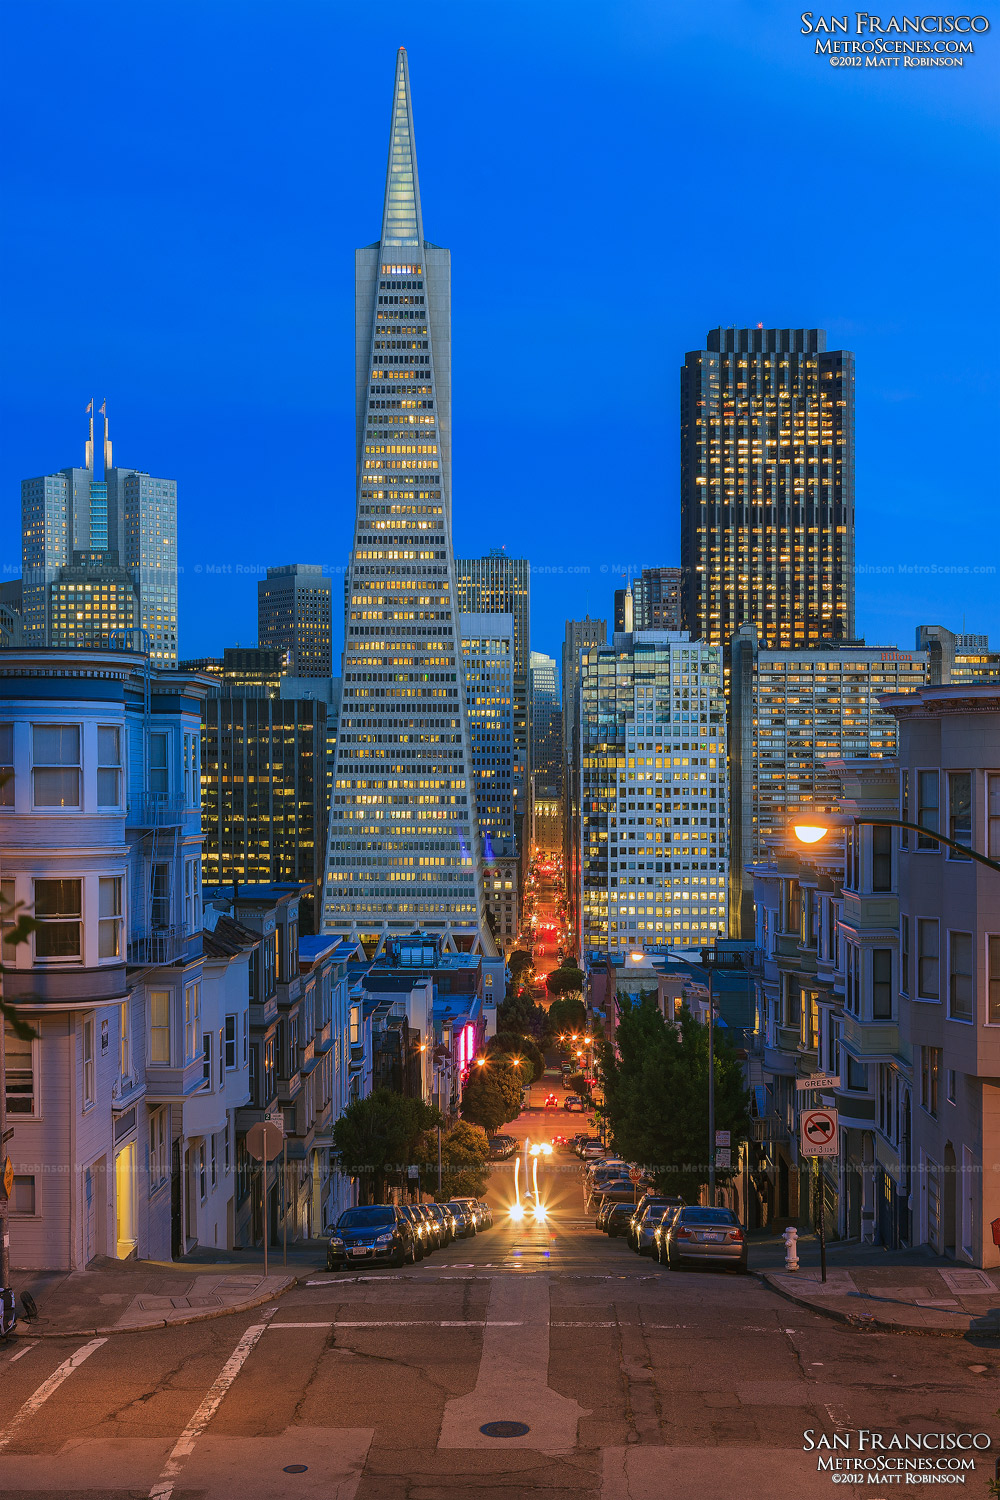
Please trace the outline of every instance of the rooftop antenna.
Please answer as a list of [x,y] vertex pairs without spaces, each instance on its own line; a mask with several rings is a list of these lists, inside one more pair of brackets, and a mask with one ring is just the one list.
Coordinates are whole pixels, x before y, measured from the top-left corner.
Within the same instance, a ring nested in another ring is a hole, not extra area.
[[99,410],[104,420],[103,458],[104,462],[104,473],[105,479],[112,466],[112,447],[109,435],[109,424],[106,412],[106,397]]
[[89,433],[87,441],[85,445],[85,467],[88,471],[93,469],[94,431],[94,420],[93,416],[94,402],[92,397],[86,409],[89,419]]

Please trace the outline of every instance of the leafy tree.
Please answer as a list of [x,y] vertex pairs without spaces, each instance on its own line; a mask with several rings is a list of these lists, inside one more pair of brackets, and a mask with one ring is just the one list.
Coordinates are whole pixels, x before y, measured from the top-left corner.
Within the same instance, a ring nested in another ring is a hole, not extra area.
[[383,1087],[365,1098],[351,1103],[333,1124],[333,1139],[340,1156],[342,1170],[359,1180],[362,1202],[384,1202],[388,1177],[403,1173],[408,1164],[417,1160],[417,1151],[422,1133],[433,1128],[441,1119],[438,1110],[418,1099],[409,1098]]
[[511,975],[512,981],[515,985],[521,983],[533,967],[533,961],[531,951],[524,949],[513,950],[508,960],[508,965]]
[[518,994],[504,1000],[498,1007],[497,1018],[498,1032],[508,1032],[530,1036],[540,1043],[544,1043],[548,1038],[550,1030],[549,1018],[545,1007],[534,1001],[527,994]]
[[437,1132],[424,1136],[421,1153],[423,1190],[432,1192],[437,1200],[443,1202],[457,1196],[483,1197],[490,1174],[488,1159],[489,1148],[487,1134],[482,1128],[467,1121],[460,1120],[441,1135],[442,1186],[439,1191],[437,1184]]
[[570,994],[582,994],[585,978],[585,974],[571,961],[565,961],[562,965],[547,976],[546,986],[550,994],[558,996]]
[[483,1127],[489,1134],[493,1134],[503,1125],[516,1118],[521,1111],[522,1083],[517,1071],[503,1058],[487,1062],[482,1068],[474,1065],[464,1088],[460,1109],[463,1119]]
[[531,1063],[533,1076],[531,1081],[539,1081],[544,1074],[545,1064],[544,1056],[538,1045],[531,1037],[511,1031],[499,1031],[487,1043],[487,1056],[520,1057]]
[[[616,1032],[617,1053],[607,1041],[600,1045],[600,1066],[604,1098],[603,1112],[610,1123],[615,1148],[625,1158],[645,1165],[659,1191],[675,1193],[695,1202],[708,1177],[708,1030],[684,1005],[677,1025],[667,1022],[657,1006],[655,996],[647,992],[636,1006],[626,1007]],[[723,1027],[714,1028],[715,1127],[731,1131],[734,1162],[749,1133],[748,1094],[741,1065]],[[716,1178],[724,1180],[732,1176],[736,1168],[718,1170]]]
[[[5,954],[28,939],[38,923],[24,912],[23,903],[15,903],[0,895],[0,926],[3,932],[3,946]],[[22,1040],[31,1040],[36,1034],[30,1025],[18,1015],[14,1006],[4,1001],[0,990],[0,1025],[6,1020],[17,1037]],[[10,772],[0,778],[0,787],[9,779]]]
[[586,1031],[587,1021],[586,1008],[581,999],[574,997],[563,997],[553,1001],[549,1008],[548,1015],[549,1023],[555,1036],[565,1032],[578,1033]]

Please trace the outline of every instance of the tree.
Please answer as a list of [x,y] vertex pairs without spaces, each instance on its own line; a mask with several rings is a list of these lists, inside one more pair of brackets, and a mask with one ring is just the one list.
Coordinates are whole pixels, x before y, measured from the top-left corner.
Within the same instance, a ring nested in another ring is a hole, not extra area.
[[493,1134],[503,1125],[516,1118],[521,1110],[522,1082],[517,1075],[517,1071],[505,1059],[489,1060],[483,1067],[474,1065],[464,1088],[460,1109],[463,1119],[483,1127],[489,1134]]
[[534,1001],[527,995],[520,994],[506,998],[498,1007],[497,1016],[498,1031],[509,1032],[531,1036],[539,1043],[543,1043],[547,1040],[550,1030],[549,1018],[544,1006]]
[[482,1197],[491,1173],[488,1162],[489,1147],[487,1135],[482,1128],[467,1121],[459,1120],[441,1136],[442,1185],[439,1191],[437,1184],[437,1132],[424,1137],[421,1156],[422,1166],[421,1173],[424,1190],[432,1192],[437,1200],[443,1202],[455,1197],[463,1196]]
[[[605,1115],[610,1124],[615,1149],[627,1159],[645,1165],[659,1191],[679,1195],[694,1203],[708,1179],[708,1029],[683,1006],[677,1025],[665,1020],[652,993],[645,993],[638,1005],[626,1006],[616,1030],[617,1053],[607,1041],[600,1045],[600,1063]],[[749,1096],[740,1062],[724,1028],[714,1028],[715,1127],[731,1132],[734,1162],[749,1133]],[[729,1179],[737,1169],[719,1169],[719,1180]]]
[[565,1032],[580,1034],[586,1030],[587,1022],[586,1008],[581,999],[574,997],[564,997],[553,1001],[549,1008],[548,1017],[553,1034],[557,1036]]
[[416,1161],[419,1142],[424,1132],[433,1128],[441,1119],[438,1110],[418,1099],[406,1097],[382,1087],[364,1099],[350,1103],[333,1125],[333,1136],[343,1172],[359,1179],[363,1201],[384,1201],[388,1177],[404,1172],[408,1164]]
[[558,996],[569,994],[582,994],[585,978],[585,974],[569,959],[547,976],[546,986],[550,994]]
[[512,982],[516,985],[522,982],[524,978],[531,970],[533,966],[533,961],[531,951],[524,949],[517,949],[512,952],[508,960],[508,967],[510,971]]
[[533,1039],[523,1034],[507,1030],[499,1031],[487,1042],[487,1055],[491,1057],[502,1055],[509,1058],[520,1057],[531,1064],[533,1076],[531,1081],[525,1075],[525,1082],[541,1080],[544,1073],[545,1061],[542,1051]]
[[[6,955],[15,947],[26,941],[37,927],[37,922],[25,912],[23,903],[12,902],[0,893],[0,926],[3,932],[3,948]],[[32,1027],[18,1015],[14,1006],[4,1001],[2,991],[0,987],[0,1026],[6,1020],[14,1033],[20,1040],[29,1041],[37,1034]],[[0,778],[0,787],[10,778],[10,772]]]

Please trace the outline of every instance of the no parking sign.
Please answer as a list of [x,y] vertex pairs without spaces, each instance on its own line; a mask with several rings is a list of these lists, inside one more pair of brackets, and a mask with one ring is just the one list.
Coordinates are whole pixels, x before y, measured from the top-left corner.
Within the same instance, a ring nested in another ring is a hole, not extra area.
[[812,1108],[803,1111],[800,1116],[800,1153],[804,1156],[830,1156],[839,1154],[839,1135],[838,1110],[828,1108]]

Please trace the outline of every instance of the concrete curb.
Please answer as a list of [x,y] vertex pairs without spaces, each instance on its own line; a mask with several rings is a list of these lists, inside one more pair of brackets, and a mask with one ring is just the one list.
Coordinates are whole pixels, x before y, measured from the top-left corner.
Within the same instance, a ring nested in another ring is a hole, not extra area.
[[867,1330],[897,1334],[917,1334],[926,1336],[950,1338],[963,1338],[973,1331],[969,1328],[931,1328],[920,1325],[889,1322],[870,1314],[853,1314],[840,1309],[821,1305],[806,1297],[796,1295],[771,1281],[771,1272],[756,1270],[751,1273],[779,1296],[791,1303],[860,1331]]
[[151,1331],[166,1328],[190,1325],[252,1310],[271,1302],[295,1287],[301,1278],[289,1277],[285,1285],[266,1294],[244,1302],[183,1317],[156,1320],[124,1327],[116,1325],[65,1330],[40,1330],[28,1324],[20,1322],[13,1336],[17,1338],[40,1339],[45,1338],[70,1338],[119,1335]]

